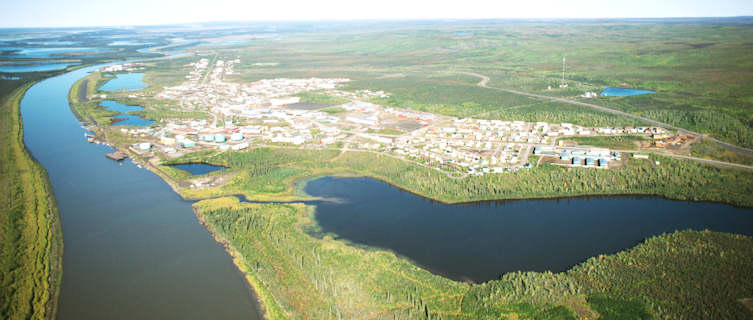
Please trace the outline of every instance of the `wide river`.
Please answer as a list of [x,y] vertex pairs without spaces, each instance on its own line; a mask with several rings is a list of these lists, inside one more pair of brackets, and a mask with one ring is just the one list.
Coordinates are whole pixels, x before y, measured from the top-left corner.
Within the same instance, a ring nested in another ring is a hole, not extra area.
[[197,220],[188,201],[184,201],[157,176],[126,161],[121,165],[104,157],[106,153],[114,151],[110,147],[88,143],[80,124],[70,111],[67,96],[72,84],[94,68],[90,67],[47,79],[31,87],[21,102],[25,145],[48,172],[58,204],[64,237],[63,279],[57,319],[260,319],[255,297],[223,248]]

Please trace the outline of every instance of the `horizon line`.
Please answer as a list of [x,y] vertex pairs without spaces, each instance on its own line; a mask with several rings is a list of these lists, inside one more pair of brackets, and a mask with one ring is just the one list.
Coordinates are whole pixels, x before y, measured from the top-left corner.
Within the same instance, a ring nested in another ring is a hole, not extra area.
[[311,23],[342,22],[408,22],[431,21],[557,21],[570,20],[574,21],[623,20],[674,20],[691,19],[695,20],[714,19],[726,19],[753,18],[753,15],[735,15],[733,16],[676,16],[654,17],[515,17],[479,18],[379,18],[357,19],[340,19],[336,18],[322,19],[281,19],[259,20],[217,20],[186,22],[180,22],[160,24],[140,24],[118,25],[90,25],[68,26],[42,26],[0,27],[0,30],[41,29],[71,29],[94,28],[127,28],[150,27],[178,27],[182,26],[187,27],[193,25],[217,24],[266,23]]

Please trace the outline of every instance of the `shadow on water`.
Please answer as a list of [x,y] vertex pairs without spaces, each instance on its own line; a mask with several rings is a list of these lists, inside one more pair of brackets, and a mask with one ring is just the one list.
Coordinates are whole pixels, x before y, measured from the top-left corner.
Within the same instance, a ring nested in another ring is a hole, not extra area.
[[311,196],[340,199],[344,201],[318,201],[315,216],[319,235],[330,234],[354,244],[387,249],[406,257],[432,272],[455,280],[481,282],[499,278],[504,273],[516,271],[546,271],[561,272],[593,256],[615,253],[634,246],[649,237],[685,229],[717,231],[753,235],[753,210],[718,203],[675,201],[656,197],[616,196],[526,200],[486,201],[455,204],[447,204],[420,197],[371,178],[344,178],[324,177],[309,182],[304,189]]

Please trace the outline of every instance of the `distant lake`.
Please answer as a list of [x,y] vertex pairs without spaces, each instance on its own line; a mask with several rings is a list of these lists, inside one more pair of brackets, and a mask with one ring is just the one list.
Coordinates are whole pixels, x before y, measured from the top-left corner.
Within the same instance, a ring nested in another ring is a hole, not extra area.
[[126,113],[130,112],[141,111],[145,108],[138,106],[128,105],[122,104],[112,100],[105,100],[99,103],[101,106],[105,107],[106,110],[119,112],[122,113]]
[[80,63],[27,63],[8,62],[4,63],[0,63],[0,72],[14,73],[29,72],[36,72],[58,70],[67,68],[68,66],[77,65]]
[[202,175],[212,172],[217,171],[224,170],[227,168],[220,166],[216,166],[208,164],[202,163],[189,163],[185,164],[180,164],[170,165],[171,167],[189,172],[190,173],[195,176]]
[[648,94],[656,93],[654,91],[640,89],[621,88],[605,88],[600,95],[603,96],[611,96],[615,97],[628,96]]
[[654,197],[603,197],[479,202],[450,205],[436,202],[404,191],[372,178],[341,178],[325,177],[308,182],[304,190],[314,196],[339,199],[343,202],[317,202],[315,218],[324,233],[333,233],[338,238],[365,245],[388,249],[411,259],[421,266],[433,272],[456,280],[480,282],[497,279],[504,273],[516,271],[547,271],[560,272],[599,254],[611,254],[633,247],[648,237],[686,229],[717,231],[753,235],[753,210],[715,203],[675,201]]
[[113,125],[137,126],[148,126],[154,123],[154,121],[145,119],[140,116],[136,115],[128,114],[125,114],[116,116],[110,118],[113,119]]
[[46,48],[24,47],[0,47],[0,51],[9,51],[8,57],[15,58],[51,58],[55,56],[63,55],[68,53],[87,52],[108,52],[112,50],[107,49],[84,47],[68,47]]
[[148,87],[148,85],[142,81],[144,73],[128,73],[124,74],[119,74],[114,78],[105,83],[99,90],[102,91],[114,92],[127,91],[136,91],[144,89]]
[[229,40],[231,41],[215,42],[208,42],[202,43],[198,46],[222,46],[237,45],[242,44],[246,42],[246,40]]
[[115,41],[108,44],[108,46],[135,46],[150,45],[155,43],[149,42],[143,42],[135,41],[125,40],[123,41]]

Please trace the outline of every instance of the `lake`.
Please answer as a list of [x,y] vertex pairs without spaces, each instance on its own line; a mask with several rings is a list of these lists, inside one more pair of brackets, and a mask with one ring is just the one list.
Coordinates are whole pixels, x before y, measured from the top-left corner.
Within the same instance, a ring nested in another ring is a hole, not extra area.
[[600,95],[603,96],[610,96],[614,97],[631,96],[637,95],[650,94],[655,93],[655,91],[645,90],[640,89],[622,88],[605,88]]
[[100,91],[116,92],[125,91],[136,91],[144,89],[148,87],[148,85],[142,81],[144,73],[126,73],[124,74],[119,74],[114,78],[106,82],[103,86],[98,89]]
[[109,49],[82,47],[57,47],[53,48],[35,47],[0,47],[0,51],[11,52],[7,57],[16,58],[51,58],[57,56],[61,56],[70,53],[93,52],[97,52],[99,53],[112,51]]
[[225,170],[226,168],[221,166],[217,166],[203,163],[188,163],[186,164],[180,164],[170,165],[171,167],[189,172],[190,173],[195,176],[202,175],[212,172],[216,171]]
[[115,41],[108,44],[108,46],[143,46],[155,44],[151,42],[143,42],[127,40],[123,40],[121,41]]
[[141,111],[145,108],[138,106],[128,105],[122,104],[112,100],[104,100],[100,102],[100,106],[104,106],[106,110],[119,112],[122,113],[126,113],[130,112]]
[[255,297],[222,245],[217,243],[205,227],[201,225],[192,211],[191,202],[182,200],[164,181],[149,171],[139,168],[127,160],[121,163],[109,160],[104,155],[115,150],[107,146],[88,143],[84,136],[85,131],[70,111],[67,94],[73,83],[96,68],[88,67],[41,81],[30,88],[21,102],[25,144],[31,153],[47,170],[58,205],[64,237],[63,276],[57,319],[261,319]]
[[314,196],[339,199],[343,202],[317,202],[316,219],[322,232],[335,234],[337,238],[359,244],[389,249],[414,261],[431,272],[457,280],[481,282],[499,278],[501,274],[514,271],[547,271],[560,272],[599,254],[610,254],[635,246],[647,237],[684,229],[709,230],[753,235],[753,210],[737,208],[725,204],[676,201],[653,197],[604,197],[480,202],[450,205],[437,202],[403,191],[386,183],[369,178],[342,178],[324,177],[309,182],[303,190]]
[[124,114],[111,117],[112,121],[112,125],[131,126],[149,126],[155,122],[151,120],[147,120],[138,115],[128,114]]

